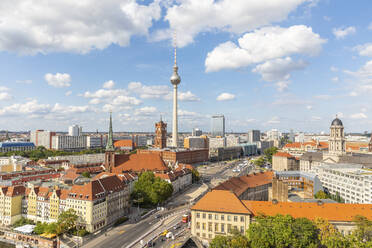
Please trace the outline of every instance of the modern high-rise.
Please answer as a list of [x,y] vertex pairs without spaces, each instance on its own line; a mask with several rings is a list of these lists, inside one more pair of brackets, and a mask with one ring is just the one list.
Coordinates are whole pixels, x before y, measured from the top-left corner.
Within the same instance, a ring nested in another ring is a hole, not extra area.
[[250,130],[248,133],[248,142],[250,143],[259,142],[260,140],[260,130]]
[[69,126],[69,128],[68,135],[71,136],[81,136],[82,134],[82,127],[77,125],[71,125],[73,126]]
[[36,147],[41,146],[45,147],[47,149],[51,149],[52,147],[52,137],[56,135],[56,133],[54,132],[42,130],[33,130],[35,131],[31,131],[30,137],[30,141],[35,144]]
[[173,112],[172,141],[172,147],[178,147],[178,107],[177,94],[178,84],[180,84],[181,80],[180,76],[178,74],[178,69],[176,57],[176,47],[175,45],[174,64],[173,69],[173,73],[170,79],[171,83],[173,86]]
[[216,136],[224,137],[225,135],[225,119],[224,115],[214,115],[213,117],[212,115],[211,127],[211,131],[212,137],[218,137]]
[[192,136],[201,136],[202,134],[202,130],[198,128],[193,128],[192,132]]

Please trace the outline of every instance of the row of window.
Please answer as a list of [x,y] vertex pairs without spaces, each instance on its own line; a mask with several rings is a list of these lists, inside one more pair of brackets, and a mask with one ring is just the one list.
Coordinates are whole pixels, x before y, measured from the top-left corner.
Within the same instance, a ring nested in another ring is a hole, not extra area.
[[[238,222],[239,218],[239,216],[233,215],[235,216],[230,215],[226,215],[227,217],[227,221],[231,221],[233,219],[234,222]],[[219,219],[224,221],[225,219],[225,215],[223,214],[214,214],[214,220],[219,220]],[[202,216],[202,219],[206,219],[207,215],[206,213],[202,213],[202,214],[198,212],[197,214],[196,212],[196,218],[201,218]],[[211,220],[213,219],[213,214],[208,214],[208,219]],[[244,216],[240,216],[240,222],[244,222],[245,221]]]

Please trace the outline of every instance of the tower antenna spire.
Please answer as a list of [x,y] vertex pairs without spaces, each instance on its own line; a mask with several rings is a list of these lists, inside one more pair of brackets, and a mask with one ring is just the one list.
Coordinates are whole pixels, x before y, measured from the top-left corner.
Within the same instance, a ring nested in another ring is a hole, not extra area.
[[173,38],[174,54],[174,66],[177,66],[177,36],[176,31],[174,31]]

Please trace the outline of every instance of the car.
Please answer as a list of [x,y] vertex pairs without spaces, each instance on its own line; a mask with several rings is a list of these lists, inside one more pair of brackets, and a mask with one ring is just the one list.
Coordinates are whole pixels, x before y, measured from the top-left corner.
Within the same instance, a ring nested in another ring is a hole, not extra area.
[[156,220],[157,219],[161,217],[161,216],[162,215],[158,214],[156,215],[155,216]]

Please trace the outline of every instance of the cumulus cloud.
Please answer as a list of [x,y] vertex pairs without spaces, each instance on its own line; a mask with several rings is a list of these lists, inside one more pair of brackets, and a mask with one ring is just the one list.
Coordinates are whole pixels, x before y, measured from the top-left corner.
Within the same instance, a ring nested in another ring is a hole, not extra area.
[[362,66],[359,70],[355,71],[351,71],[347,70],[344,71],[345,73],[352,76],[356,78],[361,82],[359,83],[363,83],[366,85],[362,85],[367,89],[370,85],[367,84],[372,83],[372,60],[371,60],[367,62],[366,63],[366,64]]
[[66,93],[65,91],[65,96],[70,96],[72,93],[72,91],[67,91]]
[[305,68],[307,65],[307,63],[301,60],[297,61],[293,61],[290,57],[286,57],[284,58],[279,58],[272,60],[267,61],[264,63],[258,65],[251,71],[261,74],[263,80],[271,82],[271,81],[288,80],[290,77],[290,72],[295,70],[299,70]]
[[25,54],[30,54],[56,52],[63,52],[86,53],[93,49],[103,49],[107,47],[111,44],[117,44],[121,46],[125,46],[129,44],[130,40],[133,35],[146,35],[154,20],[158,20],[161,16],[161,9],[157,0],[148,5],[138,4],[136,0],[117,0],[103,1],[99,0],[77,1],[72,0],[56,1],[2,0],[0,4],[0,14],[1,18],[0,27],[0,36],[4,38],[0,40],[0,51],[10,51]]
[[364,113],[357,113],[350,115],[350,118],[353,119],[366,119],[368,118],[366,114]]
[[9,88],[2,86],[0,86],[0,101],[5,100],[9,100],[13,98],[13,96],[8,92],[9,90]]
[[157,111],[156,107],[150,106],[146,106],[135,110],[135,115],[154,115],[152,114],[157,113]]
[[[152,85],[148,86],[144,85],[140,82],[131,82],[128,86],[128,90],[135,93],[139,95],[141,99],[160,99],[169,100],[173,99],[173,92],[171,88],[167,85]],[[186,91],[186,92],[179,91],[178,94],[178,100],[181,101],[199,101],[200,99],[194,94],[190,91]]]
[[317,55],[321,50],[323,45],[326,41],[317,34],[312,32],[312,28],[302,25],[296,25],[288,28],[284,28],[276,26],[262,28],[246,34],[242,37],[238,39],[238,45],[230,41],[221,44],[216,47],[210,52],[209,52],[205,61],[206,70],[207,72],[218,71],[224,69],[235,69],[270,60],[295,54],[303,54],[311,56]]
[[339,69],[337,67],[333,66],[331,66],[330,69],[332,72],[337,72]]
[[280,81],[275,84],[277,88],[278,91],[281,92],[282,92],[288,89],[289,83],[288,81]]
[[86,98],[110,98],[122,95],[128,95],[128,93],[126,90],[122,89],[100,89],[94,92],[87,91],[82,95]]
[[331,96],[329,95],[324,94],[320,95],[317,95],[313,97],[319,99],[323,100],[327,100],[331,99]]
[[339,80],[339,78],[337,77],[333,77],[332,80],[334,82],[338,82]]
[[103,87],[103,88],[107,89],[111,89],[115,86],[115,82],[111,80],[104,82]]
[[312,110],[313,108],[313,106],[312,105],[308,105],[305,107],[309,110]]
[[233,94],[229,93],[222,93],[215,99],[218,101],[223,101],[232,100],[236,98],[237,97]]
[[352,26],[348,27],[344,27],[336,28],[333,29],[333,34],[335,35],[336,39],[341,39],[345,38],[345,37],[356,33],[356,28]]
[[65,73],[57,73],[54,75],[50,73],[47,73],[44,77],[48,84],[48,85],[59,88],[72,86],[71,85],[70,83],[71,81],[71,77],[69,74]]
[[[295,10],[300,5],[307,0],[282,0],[278,1],[266,0],[255,1],[237,0],[222,0],[218,1],[210,0],[181,0],[178,5],[174,5],[168,8],[165,18],[169,22],[171,30],[175,30],[183,36],[177,36],[177,44],[182,47],[194,41],[194,37],[200,32],[213,31],[219,30],[239,34],[276,22],[285,20],[290,12]],[[159,40],[164,39],[171,38],[171,32],[168,30],[161,30],[155,33],[155,39]]]
[[367,43],[365,44],[356,46],[353,50],[359,51],[358,52],[361,57],[362,56],[367,56],[372,57],[372,43]]

